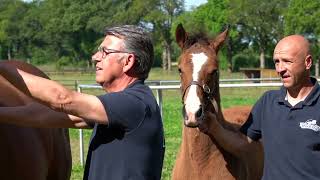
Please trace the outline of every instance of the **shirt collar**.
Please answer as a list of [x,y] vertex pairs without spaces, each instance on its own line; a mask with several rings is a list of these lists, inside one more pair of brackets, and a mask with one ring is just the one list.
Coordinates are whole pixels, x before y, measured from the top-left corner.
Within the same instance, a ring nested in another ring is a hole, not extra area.
[[311,91],[304,101],[304,104],[309,106],[313,104],[318,98],[320,94],[320,88],[319,84],[315,78],[311,77],[311,80],[314,85],[313,89]]
[[130,88],[136,85],[137,84],[144,84],[144,80],[140,79],[138,79],[136,80],[127,86],[127,88]]
[[287,91],[285,87],[283,86],[281,86],[280,90],[280,94],[278,98],[278,103],[285,104],[287,102],[286,97],[286,91]]
[[[305,99],[302,104],[310,106],[311,105],[317,100],[320,95],[320,88],[319,83],[318,83],[316,78],[310,77],[312,82],[314,85],[313,89],[311,91]],[[282,104],[288,104],[286,97],[287,93],[287,90],[283,85],[280,89],[280,94],[278,98],[278,102]]]

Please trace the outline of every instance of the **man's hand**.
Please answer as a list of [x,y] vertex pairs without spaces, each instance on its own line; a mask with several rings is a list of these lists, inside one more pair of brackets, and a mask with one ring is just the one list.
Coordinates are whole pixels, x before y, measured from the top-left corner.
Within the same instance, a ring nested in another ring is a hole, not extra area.
[[217,115],[211,112],[206,112],[205,115],[204,119],[201,121],[199,123],[198,129],[202,132],[206,134],[212,134],[209,132],[213,132],[215,128],[215,127],[213,126],[218,125],[220,125],[216,123],[218,123]]

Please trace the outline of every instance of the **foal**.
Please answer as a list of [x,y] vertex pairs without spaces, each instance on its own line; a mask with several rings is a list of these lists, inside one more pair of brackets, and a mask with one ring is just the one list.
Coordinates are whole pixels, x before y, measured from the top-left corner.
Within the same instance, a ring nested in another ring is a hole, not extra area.
[[[259,142],[255,142],[247,146],[245,151],[239,149],[229,142],[219,141],[198,130],[197,127],[202,124],[202,132],[206,129],[203,124],[209,124],[214,121],[219,122],[224,129],[223,132],[209,132],[212,133],[221,133],[220,136],[233,136],[234,141],[240,140],[240,138],[246,138],[238,131],[239,127],[235,121],[229,122],[225,120],[221,110],[220,101],[218,64],[217,55],[220,48],[227,36],[228,30],[220,34],[214,39],[209,39],[201,37],[189,37],[180,23],[176,30],[176,40],[182,51],[179,64],[179,69],[181,80],[182,99],[183,105],[184,124],[182,136],[182,142],[173,172],[172,180],[231,180],[235,179],[240,180],[256,180],[261,179],[263,164],[263,156],[262,147]],[[233,114],[235,120],[239,121],[239,115],[248,115],[251,110],[247,108],[235,109],[238,114]],[[242,123],[247,117],[241,117]],[[227,133],[231,131],[235,133]]]

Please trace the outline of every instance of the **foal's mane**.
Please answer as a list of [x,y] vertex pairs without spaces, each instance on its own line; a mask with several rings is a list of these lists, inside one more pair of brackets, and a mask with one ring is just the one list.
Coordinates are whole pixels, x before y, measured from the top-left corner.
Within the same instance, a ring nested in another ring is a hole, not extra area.
[[188,36],[185,42],[184,43],[184,49],[190,48],[193,45],[197,43],[203,44],[205,45],[209,45],[210,43],[210,37],[204,32],[197,32],[199,33],[188,35]]

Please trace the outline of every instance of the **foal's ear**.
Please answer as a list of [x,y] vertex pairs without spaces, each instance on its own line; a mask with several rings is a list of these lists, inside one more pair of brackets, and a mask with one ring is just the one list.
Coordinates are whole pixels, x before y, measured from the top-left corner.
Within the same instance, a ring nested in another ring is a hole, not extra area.
[[181,23],[177,26],[175,34],[176,36],[176,41],[180,48],[183,49],[185,41],[186,41],[188,36]]
[[229,29],[228,31],[228,27],[224,32],[220,33],[215,39],[211,41],[211,45],[216,51],[217,52],[218,52],[220,48],[223,44],[223,43],[226,39],[228,35]]

